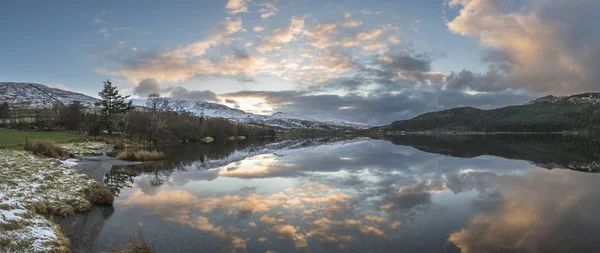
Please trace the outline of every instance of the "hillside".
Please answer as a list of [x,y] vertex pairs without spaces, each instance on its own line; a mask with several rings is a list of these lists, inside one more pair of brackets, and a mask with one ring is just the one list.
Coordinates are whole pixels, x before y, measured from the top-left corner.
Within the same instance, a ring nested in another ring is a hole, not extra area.
[[[261,115],[249,113],[220,104],[198,101],[169,99],[168,108],[173,111],[181,111],[190,113],[196,116],[202,116],[216,118],[224,118],[239,123],[263,125],[285,129],[294,130],[309,130],[332,131],[340,131],[358,129],[366,126],[356,123],[333,120],[325,120],[321,119],[317,120],[298,118],[281,113],[277,113],[273,115]],[[146,99],[132,99],[134,105],[139,106],[146,106]]]
[[489,110],[485,110],[469,107],[457,108],[423,114],[408,120],[396,121],[387,126],[379,127],[374,129],[390,132],[401,131],[413,132],[418,131],[457,131],[467,132],[471,131],[480,132],[549,132],[572,131],[600,131],[600,93],[586,93],[570,96],[560,97],[548,96],[534,100],[524,105],[512,106]]
[[[327,131],[340,131],[353,130],[366,127],[365,125],[349,122],[330,119],[312,119],[292,116],[282,113],[277,113],[271,116],[267,115],[260,115],[249,113],[220,104],[207,102],[187,100],[179,100],[169,99],[169,109],[175,111],[189,112],[194,115],[215,118],[222,118],[240,123],[262,125],[280,128],[282,129],[304,131],[310,130]],[[41,84],[27,83],[0,82],[0,103],[7,102],[12,107],[27,109],[35,109],[50,108],[57,103],[66,105],[78,101],[82,103],[85,107],[95,108],[99,99],[82,94],[49,87]],[[132,99],[135,106],[145,106],[147,100],[143,99]]]
[[87,107],[93,107],[95,103],[99,101],[98,99],[82,94],[49,87],[41,84],[27,83],[0,82],[0,103],[8,102],[13,107],[41,109],[42,108],[51,108],[55,103],[68,104],[78,101]]

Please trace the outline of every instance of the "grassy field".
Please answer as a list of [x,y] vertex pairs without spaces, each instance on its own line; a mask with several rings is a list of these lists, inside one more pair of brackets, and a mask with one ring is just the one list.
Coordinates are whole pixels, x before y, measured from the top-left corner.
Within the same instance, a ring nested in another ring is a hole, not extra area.
[[53,132],[32,132],[10,131],[0,131],[0,149],[23,149],[26,139],[44,139],[51,140],[57,143],[65,143],[73,141],[79,139],[86,137],[83,135],[65,133]]

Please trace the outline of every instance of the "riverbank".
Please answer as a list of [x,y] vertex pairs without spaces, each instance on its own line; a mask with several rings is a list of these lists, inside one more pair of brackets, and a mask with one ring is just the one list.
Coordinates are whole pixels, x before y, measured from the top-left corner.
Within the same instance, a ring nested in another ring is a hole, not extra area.
[[[69,242],[63,234],[59,226],[48,218],[52,216],[67,216],[77,213],[85,213],[89,211],[93,204],[104,205],[111,205],[114,198],[112,194],[104,185],[88,176],[78,172],[73,168],[80,161],[75,159],[60,160],[35,156],[25,151],[4,149],[0,149],[0,252],[69,252]],[[94,153],[88,147],[102,147],[100,143],[70,144],[72,148],[71,154],[80,155],[86,153]]]

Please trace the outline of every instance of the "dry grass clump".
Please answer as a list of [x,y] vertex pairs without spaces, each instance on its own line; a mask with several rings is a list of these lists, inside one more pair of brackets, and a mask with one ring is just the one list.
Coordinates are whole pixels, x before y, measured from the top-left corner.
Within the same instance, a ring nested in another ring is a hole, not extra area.
[[133,150],[126,150],[119,152],[119,154],[115,157],[120,160],[135,161],[152,161],[161,160],[165,159],[165,156],[163,152],[157,151],[134,150]]
[[138,227],[138,232],[140,239],[138,240],[132,237],[127,247],[107,252],[105,253],[154,253],[154,251],[151,246],[147,243],[141,231],[141,227]]
[[69,153],[64,150],[55,144],[57,143],[50,140],[26,140],[24,147],[24,149],[31,152],[36,155],[55,158],[65,158],[69,157]]
[[86,197],[85,198],[91,202],[95,204],[102,205],[112,205],[114,201],[114,195],[102,184],[97,182],[93,182],[90,186],[90,187],[85,190]]

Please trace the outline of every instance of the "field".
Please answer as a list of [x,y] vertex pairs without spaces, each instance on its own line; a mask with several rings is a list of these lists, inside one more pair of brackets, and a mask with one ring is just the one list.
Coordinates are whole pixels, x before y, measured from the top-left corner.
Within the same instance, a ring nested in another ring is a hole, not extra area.
[[23,149],[26,139],[44,139],[51,140],[57,143],[66,143],[71,142],[75,140],[85,138],[85,135],[72,134],[68,133],[50,132],[33,132],[11,131],[0,131],[0,149]]

